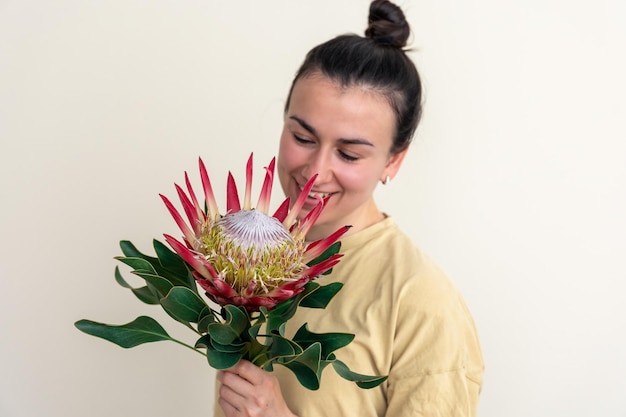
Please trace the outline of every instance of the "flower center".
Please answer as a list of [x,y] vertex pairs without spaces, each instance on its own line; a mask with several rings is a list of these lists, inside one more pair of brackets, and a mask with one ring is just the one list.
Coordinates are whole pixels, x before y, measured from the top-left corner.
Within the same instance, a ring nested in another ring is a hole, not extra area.
[[275,218],[257,210],[243,210],[224,216],[207,229],[200,238],[201,251],[221,277],[239,293],[248,296],[270,292],[285,283],[298,279],[305,266],[302,260],[305,247],[304,241],[294,239],[287,229]]
[[221,230],[225,238],[231,241],[245,252],[252,247],[257,254],[262,251],[269,250],[285,243],[294,243],[294,239],[281,223],[275,218],[257,210],[242,210],[233,214],[229,214],[220,219],[216,224]]

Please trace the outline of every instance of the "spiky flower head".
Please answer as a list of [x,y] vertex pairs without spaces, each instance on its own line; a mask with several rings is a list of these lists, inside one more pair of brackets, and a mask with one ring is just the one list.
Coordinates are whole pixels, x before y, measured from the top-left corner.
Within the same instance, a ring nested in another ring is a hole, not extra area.
[[164,235],[166,240],[174,250],[190,266],[197,281],[209,298],[221,305],[231,304],[244,307],[249,311],[258,311],[261,306],[271,310],[276,304],[300,293],[306,283],[331,269],[340,260],[341,254],[318,258],[348,230],[349,226],[342,227],[327,238],[309,243],[305,243],[305,236],[320,214],[326,201],[318,197],[318,204],[300,221],[298,216],[317,176],[310,178],[292,208],[288,197],[271,216],[268,212],[275,166],[275,157],[269,164],[256,208],[251,205],[252,177],[252,153],[246,167],[246,186],[242,207],[233,175],[229,173],[227,183],[227,206],[225,214],[220,214],[204,162],[199,158],[199,168],[205,199],[202,205],[197,199],[186,172],[185,175],[186,193],[179,185],[175,186],[189,225],[167,197],[160,195],[183,234],[183,243],[168,234]]

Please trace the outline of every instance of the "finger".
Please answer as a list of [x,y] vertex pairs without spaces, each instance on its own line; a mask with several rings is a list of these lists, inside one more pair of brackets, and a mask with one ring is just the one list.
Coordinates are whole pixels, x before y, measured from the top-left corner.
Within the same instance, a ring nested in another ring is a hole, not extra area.
[[237,408],[226,400],[224,398],[220,397],[218,400],[219,405],[222,409],[226,417],[231,417],[240,415],[240,412],[238,408]]
[[220,396],[223,396],[232,404],[239,409],[238,404],[254,390],[254,386],[249,381],[238,374],[232,368],[221,372],[219,376],[220,388]]
[[246,360],[240,360],[236,365],[228,370],[234,372],[242,378],[246,380],[253,385],[256,385],[262,382],[264,377],[265,372],[261,368]]
[[243,384],[247,385],[251,385],[247,378],[243,376],[240,370],[236,368],[231,368],[221,371],[218,375],[218,380],[223,384],[231,386],[242,386]]
[[245,405],[247,392],[246,389],[250,384],[246,381],[237,375],[226,371],[223,376],[222,381],[219,387],[219,403],[225,412],[230,408],[232,413],[233,412],[242,410]]

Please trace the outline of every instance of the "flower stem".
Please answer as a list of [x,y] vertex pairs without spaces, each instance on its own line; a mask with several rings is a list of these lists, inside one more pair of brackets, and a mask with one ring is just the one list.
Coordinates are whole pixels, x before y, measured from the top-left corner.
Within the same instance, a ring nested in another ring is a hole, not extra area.
[[206,357],[206,354],[192,346],[185,343],[176,339],[172,338],[170,338],[171,341],[183,346],[200,354]]

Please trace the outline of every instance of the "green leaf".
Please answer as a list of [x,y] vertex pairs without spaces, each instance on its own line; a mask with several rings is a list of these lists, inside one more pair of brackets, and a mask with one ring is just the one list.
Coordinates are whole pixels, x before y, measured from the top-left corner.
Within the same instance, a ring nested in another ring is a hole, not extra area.
[[148,286],[143,286],[145,287],[135,288],[131,289],[131,290],[139,300],[147,304],[152,305],[157,305],[161,302],[159,296],[154,293]]
[[304,365],[300,363],[296,362],[291,362],[287,364],[282,364],[292,371],[302,386],[310,390],[315,390],[319,389],[320,383],[320,379],[316,373]]
[[116,259],[132,268],[137,271],[143,271],[151,273],[156,274],[156,271],[151,263],[142,258],[128,257],[114,257]]
[[208,308],[205,302],[193,291],[186,287],[173,287],[167,295],[166,297],[161,299],[160,302],[163,307],[172,317],[181,322],[186,323],[192,322],[196,324],[202,315],[204,309]]
[[210,366],[218,370],[231,368],[233,366],[243,358],[245,353],[244,352],[230,353],[220,352],[209,348],[207,351],[207,358]]
[[216,322],[215,314],[212,309],[208,308],[202,312],[198,321],[198,326],[197,324],[198,332],[202,333],[206,333],[208,329],[208,325]]
[[298,305],[297,296],[286,300],[276,305],[276,307],[267,314],[267,332],[272,332],[278,330],[282,324],[283,324],[295,314]]
[[353,334],[343,333],[316,333],[309,331],[307,322],[301,326],[293,337],[293,341],[305,349],[314,344],[319,343],[321,347],[321,358],[325,360],[328,359],[332,352],[351,343],[355,336]]
[[[121,241],[120,246],[126,257],[117,257],[115,258],[127,264],[136,270],[154,273],[171,282],[173,286],[185,286],[197,292],[194,278],[190,273],[183,260],[176,254],[168,249],[161,243],[155,240],[155,250],[157,254],[163,256],[164,260],[143,254],[129,241]],[[140,259],[144,261],[123,261],[123,259]],[[129,262],[133,262],[132,266]]]
[[368,389],[376,387],[386,380],[388,376],[372,376],[360,374],[351,371],[347,365],[339,360],[336,360],[332,362],[333,367],[338,374],[343,378],[350,381],[356,382],[357,386],[361,388]]
[[147,282],[149,287],[153,289],[159,298],[166,296],[173,287],[172,283],[166,279],[160,276],[155,274],[138,271],[133,271],[132,273],[142,278]]
[[268,333],[278,331],[283,335],[284,324],[294,315],[301,300],[309,294],[317,290],[321,286],[315,282],[309,281],[305,286],[303,291],[299,294],[276,305],[274,309],[265,313],[267,321],[267,326],[266,328]]
[[211,366],[216,369],[226,369],[231,367],[244,357],[247,352],[249,347],[249,343],[244,343],[236,345],[222,345],[218,344],[208,335],[203,335],[195,344],[195,348],[203,347],[207,349],[207,359],[210,365]]
[[250,325],[249,316],[243,307],[239,307],[232,305],[227,305],[224,307],[225,323],[213,323],[208,325],[208,332],[213,340],[224,345],[228,345],[239,338]]
[[174,286],[181,286],[186,287],[197,293],[197,289],[195,284],[195,280],[192,275],[188,272],[183,275],[179,275],[168,270],[164,268],[160,265],[155,266],[158,275],[167,280]]
[[195,346],[197,348],[209,348],[212,344],[212,342],[210,336],[205,334],[196,341]]
[[161,242],[155,239],[153,241],[153,245],[159,261],[164,268],[181,277],[188,275],[188,271],[187,267],[185,263],[180,256],[171,250],[165,245]]
[[340,291],[344,284],[338,282],[334,282],[323,286],[321,286],[315,290],[310,293],[304,295],[299,305],[303,307],[313,308],[317,308],[324,309],[335,295]]
[[233,342],[239,338],[239,334],[231,327],[227,324],[219,323],[213,323],[208,325],[207,331],[211,338],[217,341],[222,344],[227,345]]
[[115,268],[115,279],[117,283],[123,287],[128,289],[132,289],[133,287],[129,284],[127,282],[120,273],[118,265]]
[[279,303],[270,311],[264,314],[268,319],[271,318],[281,317],[287,315],[289,315],[292,310],[297,307],[297,303],[295,302],[299,296],[299,294],[294,297],[285,300]]
[[263,324],[262,322],[258,322],[258,321],[248,329],[248,333],[251,339],[256,339],[258,335]]
[[268,357],[272,359],[289,359],[298,355],[302,354],[303,350],[298,344],[293,341],[278,334],[272,334],[270,337],[270,347],[268,351]]
[[322,371],[321,363],[321,344],[313,344],[301,354],[291,361],[287,362],[277,362],[285,366],[293,372],[301,384],[306,388],[311,390],[315,390],[319,389],[321,369]]
[[148,256],[142,253],[136,248],[132,242],[125,240],[120,241],[120,247],[123,253],[126,257],[141,258],[151,263],[157,261],[157,259],[153,257]]
[[139,300],[147,304],[154,305],[159,304],[160,297],[156,294],[149,288],[146,286],[139,288],[134,288],[126,282],[120,272],[118,266],[115,269],[115,278],[117,283],[123,287],[131,290]]
[[211,348],[216,351],[226,353],[240,353],[248,351],[248,343],[243,343],[226,345],[222,345],[212,340]]
[[146,343],[167,340],[173,340],[161,326],[152,318],[145,316],[140,316],[133,321],[123,325],[113,325],[101,323],[83,319],[76,322],[75,325],[79,330],[87,334],[105,339],[124,348],[131,348]]

